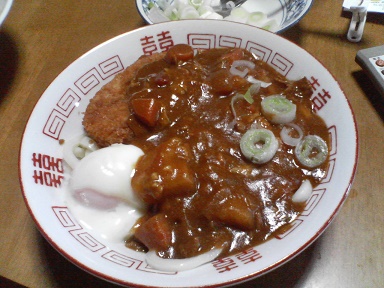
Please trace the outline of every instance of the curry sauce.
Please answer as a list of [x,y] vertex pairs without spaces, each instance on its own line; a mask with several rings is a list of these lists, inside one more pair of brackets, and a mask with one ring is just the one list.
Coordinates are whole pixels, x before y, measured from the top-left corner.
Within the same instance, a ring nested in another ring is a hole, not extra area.
[[[261,100],[270,95],[282,94],[297,107],[294,123],[300,127],[305,135],[317,135],[329,143],[327,128],[323,120],[313,111],[311,102],[312,88],[305,78],[293,81],[287,79],[246,50],[238,48],[225,48],[195,51],[188,45],[176,45],[167,52],[144,64],[130,74],[129,80],[123,82],[122,95],[114,116],[98,114],[86,115],[84,126],[91,137],[93,132],[92,125],[104,118],[114,118],[121,122],[120,126],[122,138],[114,138],[113,142],[132,144],[142,149],[145,153],[137,163],[131,185],[137,194],[148,206],[147,214],[134,226],[134,236],[127,240],[126,246],[138,250],[156,250],[162,258],[185,258],[195,256],[214,247],[223,247],[225,255],[234,253],[267,240],[294,220],[304,209],[304,203],[293,203],[292,196],[306,178],[316,187],[325,175],[327,161],[315,168],[303,167],[295,157],[294,148],[281,141],[280,132],[284,124],[272,124],[261,111]],[[245,132],[254,127],[264,128],[273,132],[279,142],[278,149],[272,160],[264,164],[255,164],[246,159],[240,149],[240,141]],[[233,73],[233,63],[238,60],[255,63],[254,69],[247,69],[246,77]],[[252,85],[249,79],[255,79],[265,84],[255,93],[251,93],[252,101],[233,97],[246,94]],[[106,139],[111,133],[94,137],[103,147],[112,141]],[[103,107],[102,98],[92,104],[90,111],[99,111],[96,106]]]

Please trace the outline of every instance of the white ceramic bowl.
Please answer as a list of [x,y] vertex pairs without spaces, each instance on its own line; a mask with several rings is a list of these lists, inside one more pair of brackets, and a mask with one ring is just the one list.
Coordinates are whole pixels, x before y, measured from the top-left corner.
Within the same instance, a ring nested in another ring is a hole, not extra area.
[[14,0],[0,0],[0,27],[6,18],[11,8],[13,1]]
[[[118,284],[139,287],[216,287],[239,283],[261,275],[272,270],[296,256],[312,243],[329,225],[340,209],[351,187],[357,164],[358,143],[355,119],[349,103],[338,83],[322,64],[300,47],[273,33],[247,25],[219,20],[187,20],[151,25],[123,34],[96,47],[75,61],[58,76],[43,94],[33,110],[25,129],[21,147],[19,165],[22,189],[26,204],[41,233],[62,255],[83,269],[99,277]],[[313,85],[314,91],[312,100],[317,113],[325,119],[332,141],[330,152],[330,163],[326,178],[313,192],[302,215],[295,220],[291,228],[283,234],[249,250],[205,265],[193,270],[177,273],[168,273],[154,270],[147,266],[143,254],[125,248],[123,244],[109,243],[95,235],[74,218],[63,200],[64,189],[59,185],[68,177],[62,163],[63,152],[58,140],[82,133],[82,115],[90,99],[107,82],[142,55],[160,51],[178,43],[186,43],[196,48],[233,47],[244,47],[260,57],[281,73],[291,79],[307,77]]]
[[[310,9],[314,0],[296,0],[294,1],[290,0],[286,1],[276,0],[249,0],[241,6],[249,12],[255,12],[257,11],[265,13],[268,17],[268,19],[274,19],[278,24],[278,26],[274,32],[279,33],[291,27],[300,21],[304,16]],[[149,10],[148,6],[150,2],[155,3],[159,0],[136,0],[136,6],[139,13],[144,20],[149,24],[159,23],[159,19],[151,19],[149,16]]]

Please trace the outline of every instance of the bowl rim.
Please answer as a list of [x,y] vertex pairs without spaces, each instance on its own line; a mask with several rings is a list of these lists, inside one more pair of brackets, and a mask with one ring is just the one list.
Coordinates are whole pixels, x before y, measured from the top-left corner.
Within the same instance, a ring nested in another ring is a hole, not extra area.
[[301,16],[294,21],[293,21],[288,25],[284,27],[276,33],[281,33],[291,28],[300,22],[304,17],[311,9],[313,5],[314,1],[315,0],[308,0],[309,2],[308,8],[301,14]]
[[[326,221],[317,231],[312,237],[297,249],[269,266],[251,273],[229,281],[222,282],[218,284],[211,284],[200,286],[205,288],[212,287],[219,287],[235,285],[266,274],[278,268],[283,264],[288,262],[300,254],[312,244],[330,225],[340,211],[342,206],[348,196],[354,181],[357,169],[359,152],[359,137],[357,124],[355,115],[351,105],[339,82],[329,70],[324,66],[322,62],[309,52],[292,41],[272,32],[263,30],[264,32],[273,34],[277,37],[292,43],[296,48],[304,51],[309,54],[312,58],[318,62],[332,78],[342,93],[346,102],[352,117],[354,130],[356,147],[354,151],[354,158],[352,170],[348,181],[348,185],[342,195],[343,195],[336,207]],[[30,205],[25,191],[29,188],[24,187],[22,164],[23,160],[22,155],[25,136],[30,124],[30,120],[35,110],[49,86],[48,86],[40,96],[30,113],[23,132],[19,147],[19,155],[18,163],[19,181],[23,198],[29,212],[35,224],[40,232],[50,245],[66,259],[86,272],[106,281],[122,285],[129,285],[129,287],[151,288],[160,287],[149,285],[139,284],[119,279],[102,272],[96,270],[88,266],[70,255],[55,242],[49,234],[42,226],[37,219]],[[145,26],[120,34],[100,43],[74,60],[67,66],[51,81],[50,85],[58,79],[65,70],[80,59],[102,46],[117,39],[147,28],[149,26]],[[260,28],[246,24],[231,22],[235,25],[243,25],[261,30]],[[191,22],[200,21],[203,19],[193,19],[189,20],[179,20],[185,22]],[[224,22],[221,20],[202,20],[213,22]],[[164,25],[164,23],[154,23],[157,26]],[[170,21],[165,23],[174,22],[176,21]]]

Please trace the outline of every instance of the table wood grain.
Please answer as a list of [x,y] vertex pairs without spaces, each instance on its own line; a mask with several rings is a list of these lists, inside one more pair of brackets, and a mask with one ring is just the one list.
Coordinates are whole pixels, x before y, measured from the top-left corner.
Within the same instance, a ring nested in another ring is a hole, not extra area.
[[[73,265],[51,247],[38,231],[24,203],[19,182],[18,167],[18,155],[23,131],[29,116],[40,96],[57,75],[76,59],[95,46],[117,35],[146,25],[138,14],[133,0],[94,1],[56,0],[37,0],[31,1],[15,0],[10,13],[0,30],[0,241],[0,286],[15,282],[28,287],[116,287],[92,276]],[[341,12],[341,1],[327,0],[316,0],[311,10],[300,23],[281,35],[308,51],[324,64],[339,82],[354,110],[359,132],[359,162],[356,177],[348,198],[335,220],[321,237],[306,250],[290,262],[266,275],[236,287],[303,287],[307,288],[338,287],[358,288],[365,287],[383,287],[384,283],[384,175],[383,163],[384,157],[384,100],[373,87],[369,79],[354,60],[357,50],[384,44],[384,14],[369,15],[362,42],[348,43],[346,36],[351,14]]]

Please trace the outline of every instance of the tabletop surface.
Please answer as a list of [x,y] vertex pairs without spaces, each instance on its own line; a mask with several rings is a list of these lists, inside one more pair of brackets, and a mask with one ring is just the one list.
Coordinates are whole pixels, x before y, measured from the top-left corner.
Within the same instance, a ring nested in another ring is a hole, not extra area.
[[[31,1],[15,0],[11,10],[0,31],[0,191],[0,286],[14,282],[29,287],[72,287],[75,282],[76,286],[105,287],[115,286],[92,276],[78,268],[63,257],[41,236],[28,212],[21,193],[18,171],[18,155],[23,132],[29,116],[40,96],[57,75],[82,54],[101,43],[117,35],[146,25],[138,14],[133,0],[117,0],[113,1],[37,0]],[[384,176],[383,161],[384,149],[383,140],[384,100],[375,89],[367,76],[355,62],[355,56],[358,50],[384,44],[384,14],[369,14],[362,41],[358,43],[347,42],[346,35],[352,14],[341,11],[341,1],[327,0],[315,0],[312,8],[300,23],[281,35],[297,44],[316,56],[340,83],[355,113],[359,134],[359,161],[354,182],[347,200],[336,218],[323,235],[301,254],[286,264],[266,275],[235,287],[346,287],[350,288],[373,287],[383,287],[384,279]]]

